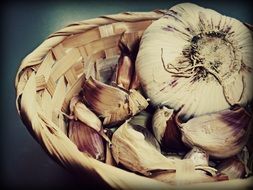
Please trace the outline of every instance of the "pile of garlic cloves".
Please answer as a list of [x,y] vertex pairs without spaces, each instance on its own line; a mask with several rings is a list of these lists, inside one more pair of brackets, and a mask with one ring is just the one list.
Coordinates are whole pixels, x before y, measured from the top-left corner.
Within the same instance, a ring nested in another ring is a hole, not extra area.
[[253,39],[252,31],[242,23],[235,19],[224,16],[212,10],[203,8],[193,4],[186,3],[173,6],[164,17],[152,23],[145,31],[142,38],[133,45],[129,45],[123,32],[118,46],[121,54],[116,63],[111,63],[115,70],[105,75],[110,76],[110,80],[102,81],[95,77],[86,75],[86,79],[79,94],[73,97],[69,106],[70,113],[67,117],[69,121],[68,136],[84,154],[111,165],[157,180],[174,185],[222,181],[249,177],[252,173],[252,148],[250,142],[252,142],[252,121],[253,49]]

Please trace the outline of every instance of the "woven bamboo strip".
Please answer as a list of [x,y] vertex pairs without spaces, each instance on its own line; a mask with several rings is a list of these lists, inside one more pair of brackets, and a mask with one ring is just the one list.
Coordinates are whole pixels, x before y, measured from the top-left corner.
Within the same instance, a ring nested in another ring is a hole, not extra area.
[[88,31],[81,34],[75,35],[70,37],[64,41],[62,43],[63,47],[67,48],[71,47],[78,47],[100,39],[100,33],[97,27],[93,29],[89,30]]
[[[52,120],[54,123],[61,128],[64,126],[62,126],[60,127],[59,124],[61,123],[62,125],[62,121],[61,121],[63,118],[59,116],[62,115],[60,111],[65,98],[66,89],[66,85],[64,77],[62,76],[59,80],[57,84],[54,95],[53,95],[51,103],[52,105],[53,110],[52,111]],[[63,131],[66,131],[64,128]]]
[[54,57],[53,59],[53,55],[51,51],[48,52],[48,53],[41,64],[37,71],[36,76],[36,86],[37,90],[40,90],[45,88],[46,86],[47,81],[50,75],[51,68],[55,62]]
[[43,89],[43,92],[41,100],[41,108],[42,110],[45,114],[47,118],[52,118],[52,98],[50,94],[47,90],[46,88],[44,91]]
[[65,73],[65,77],[69,85],[72,86],[78,78],[77,76],[78,76],[75,70],[75,68],[71,68]]
[[53,48],[52,49],[53,54],[56,60],[60,60],[66,53],[63,47],[62,43],[59,44]]
[[85,74],[84,74],[79,77],[79,78],[71,87],[67,92],[65,96],[65,99],[63,103],[62,110],[64,112],[68,112],[69,101],[70,101],[73,96],[78,94],[81,88],[83,83],[84,83],[85,79]]
[[75,48],[73,48],[61,59],[55,63],[54,67],[53,67],[50,75],[53,81],[56,81],[61,76],[69,69],[76,63],[81,56],[79,50]]

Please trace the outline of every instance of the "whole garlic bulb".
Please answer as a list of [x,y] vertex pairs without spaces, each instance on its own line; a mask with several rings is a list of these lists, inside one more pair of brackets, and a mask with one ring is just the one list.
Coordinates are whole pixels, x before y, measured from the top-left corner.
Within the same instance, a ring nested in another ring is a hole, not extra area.
[[252,100],[252,96],[253,77],[252,73],[253,61],[253,42],[251,32],[244,24],[237,20],[223,15],[213,10],[203,8],[194,4],[184,3],[173,7],[161,18],[150,25],[143,34],[137,59],[136,68],[139,77],[144,90],[154,105],[167,105],[176,111],[184,105],[182,112],[187,120],[190,116],[197,116],[226,109],[235,104],[244,105]]

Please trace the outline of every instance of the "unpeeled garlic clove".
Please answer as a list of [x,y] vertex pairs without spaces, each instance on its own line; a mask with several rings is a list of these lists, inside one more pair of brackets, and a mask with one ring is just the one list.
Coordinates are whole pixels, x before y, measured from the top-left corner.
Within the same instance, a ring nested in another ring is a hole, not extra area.
[[249,126],[251,125],[252,117],[248,114],[244,108],[240,107],[240,108],[229,109],[218,112],[197,117],[191,119],[185,123],[178,123],[182,132],[182,138],[183,142],[190,146],[196,146],[204,150],[211,156],[218,158],[227,158],[232,156],[240,152],[245,145],[247,141],[248,133]]
[[91,78],[90,78],[83,84],[84,99],[91,109],[93,111],[100,116],[104,118],[103,124],[107,125],[108,124],[114,124],[122,121],[138,113],[144,109],[148,106],[148,102],[140,93],[135,90],[131,90],[127,92],[118,88],[107,85],[96,80]]
[[116,84],[121,87],[127,90],[129,90],[131,82],[131,79],[133,75],[133,69],[134,65],[133,65],[132,61],[129,56],[123,56],[119,58],[119,60],[116,71]]
[[68,118],[71,119],[79,120],[80,121],[87,126],[88,126],[97,131],[109,144],[111,143],[109,138],[108,137],[104,132],[102,125],[102,123],[98,117],[90,110],[86,106],[81,100],[81,97],[79,96],[74,96],[71,100],[69,105],[71,114]]
[[71,114],[73,114],[75,118],[79,120],[88,126],[96,130],[96,131],[100,131],[102,128],[102,124],[99,118],[91,111],[87,108],[85,104],[81,102],[81,98],[77,96],[75,96],[71,99],[70,104],[70,110]]
[[153,116],[152,122],[152,126],[154,134],[156,138],[165,150],[170,151],[174,151],[183,150],[186,148],[181,140],[181,132],[175,122],[175,117],[174,110],[164,106],[162,107],[157,109]]
[[112,140],[112,150],[113,156],[116,162],[116,163],[124,165],[127,168],[132,171],[140,173],[147,176],[151,175],[152,171],[163,170],[167,170],[171,172],[175,172],[175,160],[169,159],[164,156],[160,153],[160,148],[158,143],[154,137],[146,128],[136,125],[132,125],[126,121],[124,124],[119,127],[113,135]]
[[191,159],[195,165],[196,166],[200,166],[200,165],[204,166],[208,166],[209,159],[209,155],[204,151],[197,147],[193,147],[192,150],[185,155],[184,159]]
[[123,33],[119,42],[118,46],[121,52],[120,56],[118,60],[118,64],[117,64],[115,72],[113,77],[112,84],[115,84],[125,89],[125,90],[129,90],[131,82],[132,77],[134,72],[134,63],[132,59],[131,58],[131,52],[126,42],[124,33]]
[[220,173],[222,173],[226,174],[229,178],[230,179],[234,179],[241,178],[245,177],[246,172],[245,170],[245,166],[243,162],[241,161],[236,157],[232,157],[222,162],[217,168]]
[[125,89],[125,90],[134,89],[138,89],[140,86],[140,82],[136,72],[135,71],[135,62],[139,46],[139,40],[137,40],[132,44],[128,44],[127,41],[125,34],[123,33],[120,40],[118,45],[121,52],[112,81],[113,86],[115,84]]
[[90,156],[98,160],[103,161],[105,160],[105,150],[103,138],[99,135],[97,131],[83,123],[77,120],[77,121],[74,120],[70,120],[69,124],[69,128],[68,135],[71,141],[77,145],[78,149],[82,152],[86,153]]

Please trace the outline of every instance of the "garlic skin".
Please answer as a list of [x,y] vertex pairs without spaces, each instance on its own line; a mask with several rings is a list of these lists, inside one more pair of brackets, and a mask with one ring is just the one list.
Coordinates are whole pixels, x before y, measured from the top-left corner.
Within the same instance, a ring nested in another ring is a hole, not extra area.
[[135,90],[139,89],[141,84],[140,83],[139,77],[138,76],[136,72],[134,72],[132,78],[130,86],[130,89],[137,89]]
[[134,69],[134,64],[132,60],[131,59],[131,53],[127,45],[123,40],[124,34],[119,42],[119,45],[118,45],[121,52],[121,54],[118,60],[118,62],[115,73],[115,77],[114,82],[119,86],[127,90],[129,90],[130,85],[131,83],[131,79],[133,75]]
[[141,112],[136,115],[132,117],[131,118],[129,121],[130,124],[133,125],[137,125],[142,127],[147,128],[149,129],[151,125],[152,117],[153,116],[149,113],[145,111],[143,111]]
[[157,180],[173,185],[179,185],[194,184],[199,183],[212,182],[228,180],[227,176],[215,173],[207,175],[205,171],[205,169],[201,170],[197,170],[194,166],[196,165],[190,159],[186,159],[177,162],[176,172],[172,172],[164,171],[153,173],[150,177]]
[[166,15],[151,24],[145,31],[142,38],[136,64],[136,69],[143,88],[153,105],[167,105],[176,111],[184,105],[182,112],[184,119],[188,119],[193,116],[197,116],[222,110],[227,109],[235,104],[244,105],[251,101],[253,96],[253,77],[252,73],[253,63],[253,42],[251,32],[244,24],[237,20],[223,15],[211,9],[206,9],[191,3],[183,3],[170,8]]
[[193,147],[192,150],[185,155],[184,159],[191,159],[195,165],[196,166],[200,166],[200,165],[204,166],[208,166],[209,159],[209,155],[204,151],[197,147]]
[[92,128],[81,122],[80,121],[70,120],[69,125],[68,137],[69,137],[71,141],[75,143],[80,151],[86,153],[90,156],[98,160],[103,161],[105,160],[105,148],[103,138],[99,135],[97,131]]
[[177,125],[175,121],[175,117],[174,110],[164,106],[162,107],[157,109],[154,114],[152,120],[152,127],[154,134],[156,138],[163,148],[167,151],[178,151],[185,150],[186,148],[183,143],[181,139],[182,135],[180,130]]
[[111,124],[115,124],[124,120],[138,113],[147,107],[148,103],[144,97],[140,93],[133,89],[128,92],[118,88],[107,85],[96,80],[91,78],[90,78],[83,84],[83,97],[89,108],[101,117],[104,118],[103,124],[106,125]]
[[242,161],[241,161],[236,157],[232,157],[222,162],[217,168],[220,173],[222,173],[226,174],[229,178],[230,179],[234,179],[241,178],[245,177],[246,171],[245,172],[245,167]]
[[116,84],[121,87],[127,90],[129,90],[130,85],[131,83],[131,79],[133,75],[133,68],[134,66],[130,58],[130,57],[125,55],[119,58],[119,64],[118,62],[116,73],[117,71],[116,80]]
[[180,128],[182,132],[182,138],[183,142],[190,146],[197,146],[205,151],[211,156],[218,158],[227,158],[237,154],[241,151],[247,142],[249,129],[252,123],[252,116],[247,113],[244,108],[236,108],[233,110],[225,110],[218,112],[197,117],[191,119],[185,123],[179,123]]
[[166,170],[171,172],[175,172],[175,160],[169,159],[162,155],[160,151],[160,148],[158,143],[154,137],[146,128],[136,125],[132,125],[126,122],[119,127],[113,135],[112,140],[112,153],[116,163],[121,164],[132,171],[138,172],[146,176],[150,176],[154,170]]

